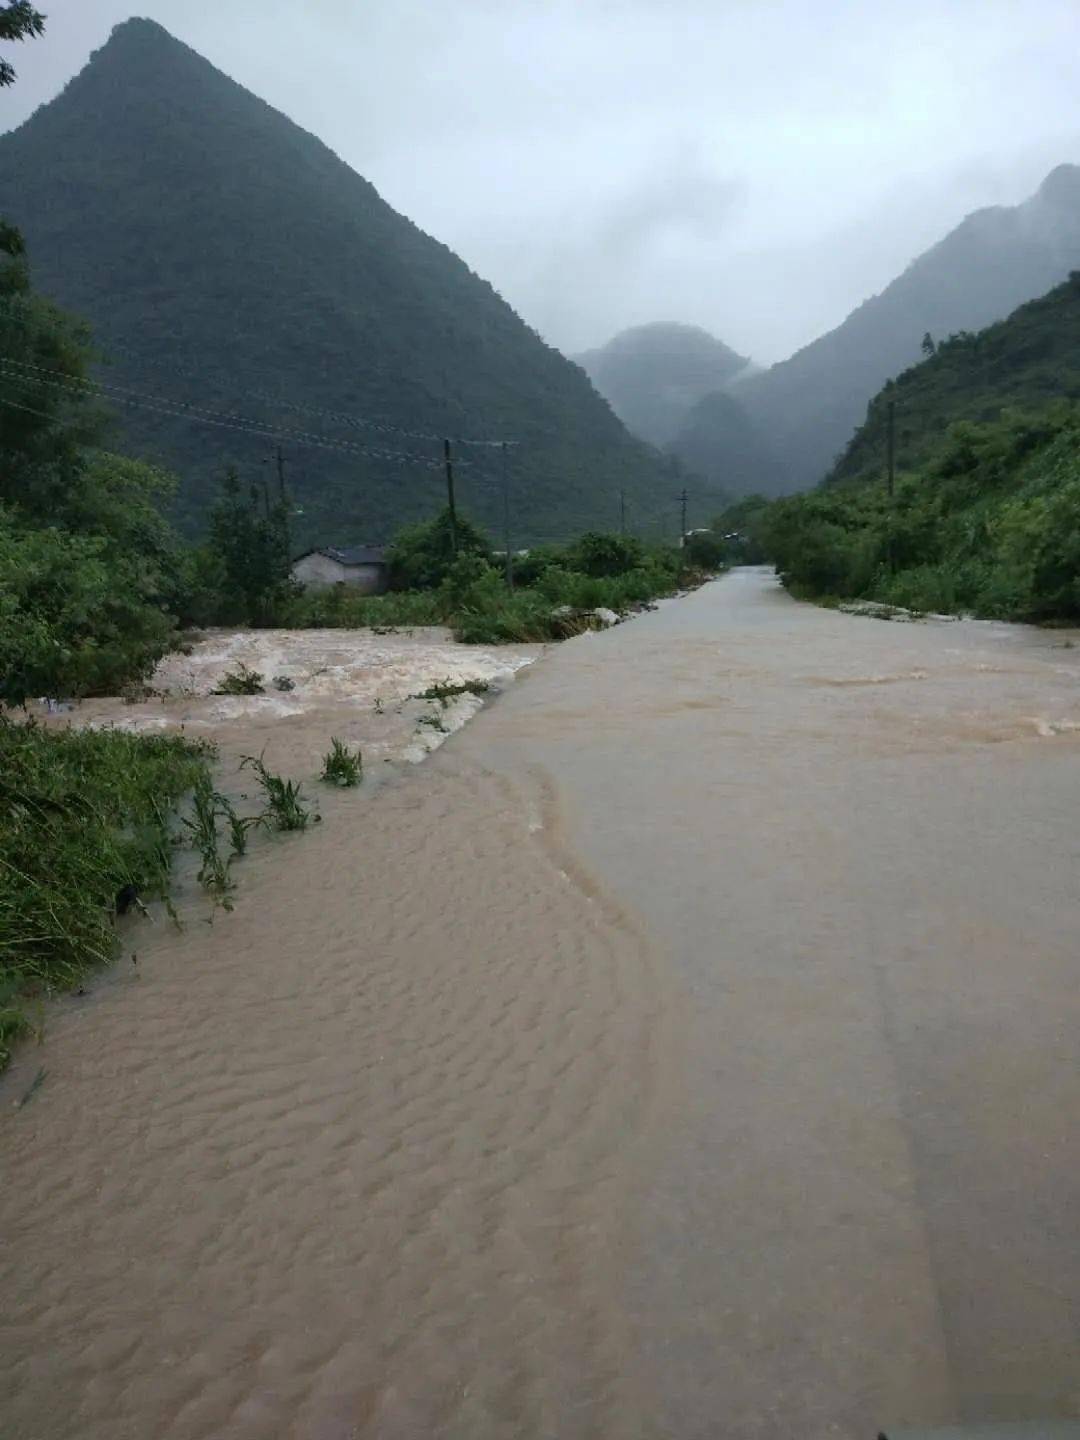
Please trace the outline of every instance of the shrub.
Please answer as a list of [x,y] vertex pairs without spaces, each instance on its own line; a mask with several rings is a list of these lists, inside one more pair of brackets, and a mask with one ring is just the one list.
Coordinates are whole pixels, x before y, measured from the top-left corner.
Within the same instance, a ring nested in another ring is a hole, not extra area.
[[567,548],[565,562],[567,568],[595,578],[603,578],[621,575],[640,566],[644,557],[643,546],[635,538],[623,535],[597,532],[587,532]]
[[224,676],[219,685],[212,693],[223,696],[250,696],[264,693],[263,675],[251,669],[245,664],[241,663],[235,671],[229,672]]
[[465,557],[476,557],[490,564],[492,557],[490,545],[484,533],[461,513],[456,515],[456,525],[452,527],[449,509],[444,509],[434,520],[405,528],[396,535],[388,553],[392,589],[434,589],[445,581],[458,560]]

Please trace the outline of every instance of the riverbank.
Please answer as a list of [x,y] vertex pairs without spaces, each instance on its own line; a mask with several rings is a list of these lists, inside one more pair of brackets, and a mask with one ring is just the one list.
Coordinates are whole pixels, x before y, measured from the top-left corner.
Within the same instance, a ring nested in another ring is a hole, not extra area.
[[[443,629],[388,635],[359,632],[218,631],[206,634],[160,663],[150,681],[119,698],[32,707],[29,726],[10,716],[0,729],[0,796],[9,812],[0,846],[0,1070],[17,1041],[43,1029],[55,996],[94,984],[100,966],[141,942],[143,912],[155,923],[212,921],[217,906],[232,906],[248,858],[284,825],[314,823],[330,794],[320,775],[334,739],[363,765],[367,784],[347,797],[359,821],[371,789],[394,768],[423,760],[542,652],[540,647],[490,650],[456,644]],[[268,773],[300,788],[288,815],[274,810],[245,757],[261,756]]]

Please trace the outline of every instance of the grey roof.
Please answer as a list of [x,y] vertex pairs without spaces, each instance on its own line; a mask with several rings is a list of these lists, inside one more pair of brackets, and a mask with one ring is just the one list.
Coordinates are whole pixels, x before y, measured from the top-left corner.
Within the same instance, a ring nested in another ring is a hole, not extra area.
[[345,566],[353,566],[377,564],[385,564],[385,547],[371,546],[336,547],[325,546],[314,548],[295,558],[294,564],[312,554],[322,555]]

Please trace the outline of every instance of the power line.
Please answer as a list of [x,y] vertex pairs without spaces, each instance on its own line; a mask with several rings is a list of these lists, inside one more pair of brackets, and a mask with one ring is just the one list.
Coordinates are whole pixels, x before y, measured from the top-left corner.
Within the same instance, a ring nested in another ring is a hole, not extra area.
[[6,362],[0,359],[0,377],[9,383],[25,387],[41,386],[58,389],[63,393],[91,394],[115,403],[158,413],[167,417],[277,440],[284,440],[301,447],[318,448],[342,454],[357,455],[404,464],[411,464],[434,470],[442,470],[438,460],[412,453],[360,445],[355,442],[262,424],[247,417],[237,417],[190,406],[183,402],[163,401],[163,397],[151,398],[136,392],[129,394],[108,394],[95,387],[95,383],[73,379],[54,380],[12,373]]

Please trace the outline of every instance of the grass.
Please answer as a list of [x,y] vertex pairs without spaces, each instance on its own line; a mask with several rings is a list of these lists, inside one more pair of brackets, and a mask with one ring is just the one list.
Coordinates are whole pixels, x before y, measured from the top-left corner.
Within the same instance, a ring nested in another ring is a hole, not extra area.
[[316,822],[321,818],[306,807],[300,783],[276,775],[267,768],[261,755],[243,757],[241,768],[251,768],[263,791],[267,807],[264,813],[264,820],[274,829],[286,832],[305,830],[311,822]]
[[[249,830],[267,823],[266,814],[242,818],[229,799],[214,789],[208,773],[198,777],[192,793],[192,813],[182,819],[182,825],[191,837],[193,848],[202,856],[197,878],[200,884],[227,910],[233,908],[229,893],[236,887],[230,874],[233,861],[246,853]],[[218,826],[221,819],[225,822],[229,843],[229,855],[222,856]]]
[[322,781],[343,788],[355,787],[361,783],[363,771],[362,756],[359,748],[352,753],[345,744],[335,737],[331,737],[331,749],[323,758]]
[[56,730],[0,716],[0,798],[5,818],[0,830],[0,1069],[7,1062],[14,1040],[35,1030],[34,1011],[47,996],[75,987],[92,967],[116,958],[118,935],[114,921],[118,895],[127,887],[146,897],[168,898],[174,843],[171,818],[183,795],[209,783],[212,747],[182,737],[133,735],[120,731]]

